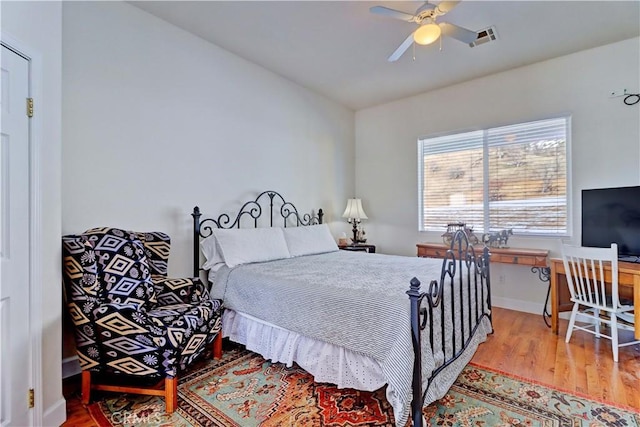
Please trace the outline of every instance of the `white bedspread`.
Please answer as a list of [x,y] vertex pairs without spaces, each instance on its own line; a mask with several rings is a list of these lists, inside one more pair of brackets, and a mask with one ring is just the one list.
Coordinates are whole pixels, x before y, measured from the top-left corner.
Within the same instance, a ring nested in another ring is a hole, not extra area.
[[[410,315],[409,299],[406,294],[412,277],[417,277],[427,286],[430,281],[440,277],[442,260],[339,251],[320,255],[313,255],[268,262],[243,265],[231,269],[224,267],[218,271],[212,291],[212,298],[222,298],[226,307],[315,340],[332,344],[371,359],[378,364],[387,383],[387,398],[394,409],[397,425],[404,425],[410,412],[413,357],[409,319]],[[488,322],[484,322],[469,352],[459,360],[458,366],[452,366],[443,372],[429,394],[427,403],[443,396],[473,354],[478,343],[484,340],[491,329]],[[428,378],[434,369],[443,363],[444,357],[441,350],[432,355],[426,335],[423,339],[423,378]],[[440,317],[434,314],[435,342],[440,342]],[[445,336],[451,336],[453,328],[450,321],[445,321]],[[463,341],[458,332],[458,349]],[[448,349],[454,344],[447,341]],[[448,299],[445,294],[445,306]]]

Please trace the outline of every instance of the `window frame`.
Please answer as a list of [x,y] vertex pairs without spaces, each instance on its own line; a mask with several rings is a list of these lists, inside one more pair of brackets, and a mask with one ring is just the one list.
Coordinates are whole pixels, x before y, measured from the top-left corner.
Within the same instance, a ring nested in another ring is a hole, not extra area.
[[[483,220],[482,229],[473,231],[480,233],[486,233],[490,226],[489,209],[490,205],[489,190],[489,159],[486,153],[488,149],[488,132],[493,129],[509,126],[519,125],[541,121],[559,119],[564,119],[566,136],[565,146],[566,176],[566,230],[555,233],[544,231],[530,231],[514,230],[514,234],[519,237],[536,238],[564,238],[573,236],[573,209],[571,161],[572,131],[572,117],[570,113],[561,113],[557,115],[543,117],[515,123],[507,123],[498,125],[436,133],[419,137],[417,141],[418,192],[418,232],[432,232],[439,231],[432,227],[426,228],[424,222],[424,180],[425,176],[424,155],[424,141],[429,139],[449,136],[474,132],[483,132],[483,138]],[[446,230],[446,224],[442,224],[442,230]],[[452,218],[452,222],[457,220]]]

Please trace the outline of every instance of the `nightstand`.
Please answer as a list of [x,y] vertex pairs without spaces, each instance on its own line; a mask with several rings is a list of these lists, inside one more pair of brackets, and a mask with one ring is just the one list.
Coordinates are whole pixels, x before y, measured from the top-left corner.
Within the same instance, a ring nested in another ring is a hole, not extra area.
[[349,245],[338,245],[339,249],[343,250],[356,251],[360,251],[370,253],[375,253],[376,251],[376,247],[375,245],[363,244],[353,244]]

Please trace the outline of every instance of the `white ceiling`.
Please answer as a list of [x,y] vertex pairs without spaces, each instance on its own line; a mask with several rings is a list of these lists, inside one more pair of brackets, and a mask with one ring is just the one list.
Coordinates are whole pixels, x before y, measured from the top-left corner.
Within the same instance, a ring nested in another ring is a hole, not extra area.
[[387,58],[415,28],[413,24],[369,13],[369,7],[381,5],[413,14],[423,2],[415,1],[137,1],[129,2],[146,11],[267,69],[355,110],[364,108],[505,70],[626,39],[640,35],[640,1],[491,1],[465,0],[438,21],[446,21],[476,31],[495,25],[499,37],[497,41],[471,48],[465,44],[450,38],[443,38],[441,52],[438,41],[431,46],[415,46],[415,61],[412,47],[395,63],[387,62]]

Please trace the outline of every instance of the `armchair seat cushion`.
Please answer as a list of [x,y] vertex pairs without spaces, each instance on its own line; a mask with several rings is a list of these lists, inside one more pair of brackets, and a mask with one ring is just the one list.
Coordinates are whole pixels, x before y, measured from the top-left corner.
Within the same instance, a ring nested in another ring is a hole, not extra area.
[[[203,301],[202,304],[195,306],[191,304],[178,304],[159,307],[148,311],[147,314],[151,321],[164,328],[171,330],[183,330],[187,337],[196,332],[202,332],[207,333],[211,330],[213,325],[209,326],[210,321],[215,321],[221,314],[214,309],[212,301]],[[180,348],[181,343],[175,346]]]
[[169,342],[165,344],[176,349],[179,355],[179,365],[186,365],[193,354],[198,353],[203,346],[211,342],[214,336],[210,332],[220,328],[221,312],[220,305],[208,300],[198,305],[188,304],[177,304],[155,308],[147,312],[150,321],[156,324],[167,332],[166,337]]

